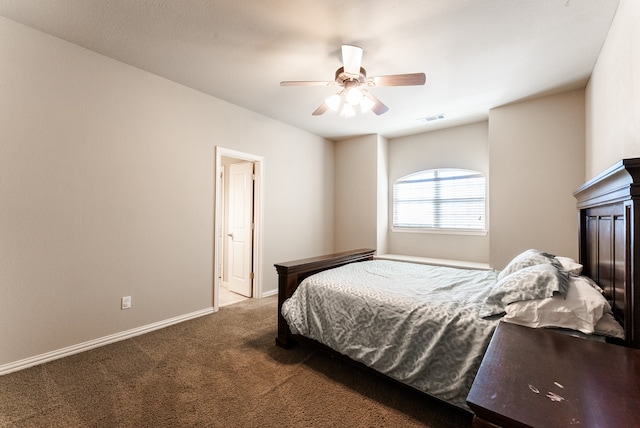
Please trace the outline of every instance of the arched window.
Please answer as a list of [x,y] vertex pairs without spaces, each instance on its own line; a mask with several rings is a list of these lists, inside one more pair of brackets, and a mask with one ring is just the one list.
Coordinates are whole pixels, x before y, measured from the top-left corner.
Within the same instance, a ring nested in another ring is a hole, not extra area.
[[393,228],[412,228],[417,229],[486,231],[485,183],[486,179],[483,173],[477,171],[462,169],[445,168],[421,171],[401,178],[393,184]]

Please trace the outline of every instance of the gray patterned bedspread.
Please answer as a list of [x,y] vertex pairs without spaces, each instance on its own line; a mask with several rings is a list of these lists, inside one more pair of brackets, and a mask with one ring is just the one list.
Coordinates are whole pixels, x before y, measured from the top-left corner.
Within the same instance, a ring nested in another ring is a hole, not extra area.
[[466,398],[483,356],[498,321],[479,318],[478,312],[492,285],[496,283],[497,272],[490,270],[470,270],[381,260],[354,263],[318,273],[304,280],[290,299],[283,303],[282,312],[292,332],[314,339],[345,355],[395,379],[466,410]]

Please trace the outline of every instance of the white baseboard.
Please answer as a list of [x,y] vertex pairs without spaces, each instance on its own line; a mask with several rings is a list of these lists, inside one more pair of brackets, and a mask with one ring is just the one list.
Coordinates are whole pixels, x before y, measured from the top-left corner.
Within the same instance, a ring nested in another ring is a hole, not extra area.
[[169,326],[175,324],[210,314],[214,312],[214,308],[210,307],[205,309],[132,329],[85,342],[60,349],[6,364],[0,366],[0,375],[4,375],[10,373],[82,352],[119,341],[127,339]]
[[278,290],[276,289],[270,291],[264,292],[261,294],[261,298],[269,297],[278,294]]

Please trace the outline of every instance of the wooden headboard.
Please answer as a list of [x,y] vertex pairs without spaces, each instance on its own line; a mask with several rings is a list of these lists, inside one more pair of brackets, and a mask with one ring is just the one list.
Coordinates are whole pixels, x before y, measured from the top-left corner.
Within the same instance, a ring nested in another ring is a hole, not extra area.
[[611,304],[615,316],[625,329],[625,345],[640,349],[640,238],[636,239],[640,231],[640,158],[621,160],[604,172],[586,183],[574,192],[579,210],[579,251],[580,263],[584,265],[583,274],[592,278],[604,289],[606,297]]

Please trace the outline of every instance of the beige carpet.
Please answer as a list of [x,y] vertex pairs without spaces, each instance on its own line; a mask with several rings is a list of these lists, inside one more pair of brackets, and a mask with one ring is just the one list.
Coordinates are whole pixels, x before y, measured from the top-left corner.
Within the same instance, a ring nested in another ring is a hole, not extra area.
[[275,346],[276,324],[276,297],[250,300],[222,308],[218,313],[183,323],[141,336],[0,377],[0,426],[5,427],[420,427],[470,427],[471,418],[469,414],[418,394],[370,373],[355,369],[341,361],[301,346],[286,351]]

